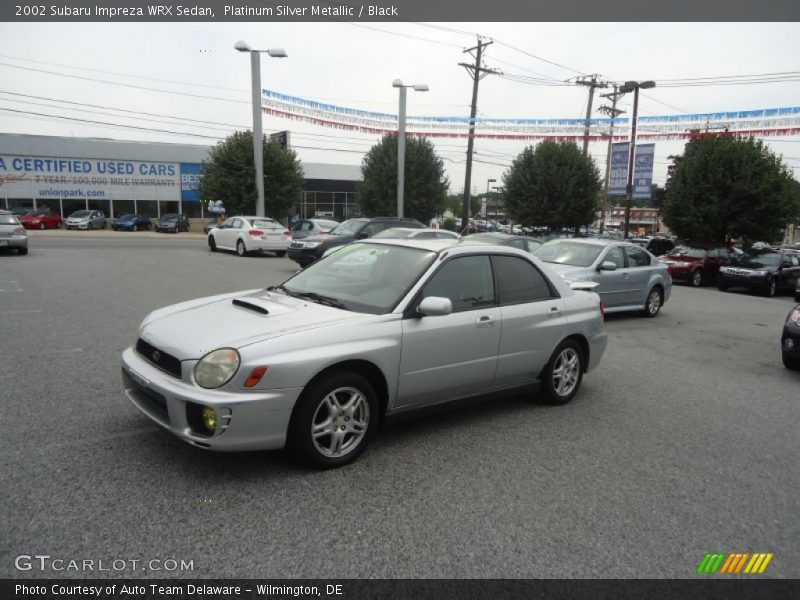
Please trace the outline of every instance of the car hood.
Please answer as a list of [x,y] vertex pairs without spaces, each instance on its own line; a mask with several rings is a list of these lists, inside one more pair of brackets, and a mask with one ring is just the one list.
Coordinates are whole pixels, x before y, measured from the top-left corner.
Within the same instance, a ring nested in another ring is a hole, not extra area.
[[351,236],[344,236],[328,234],[319,234],[315,235],[311,235],[301,239],[305,242],[337,242],[346,243],[355,239]]
[[210,351],[224,347],[240,348],[258,342],[301,331],[314,329],[348,321],[355,321],[369,318],[373,315],[343,310],[261,289],[199,299],[167,307],[153,312],[145,320],[140,329],[139,336],[153,346],[169,353],[181,360],[198,359]]
[[589,279],[592,272],[591,267],[583,267],[572,265],[567,265],[556,263],[545,262],[545,264],[564,279],[577,280]]
[[669,255],[659,257],[661,261],[684,262],[698,262],[702,260],[702,258],[679,255],[671,255],[667,254]]

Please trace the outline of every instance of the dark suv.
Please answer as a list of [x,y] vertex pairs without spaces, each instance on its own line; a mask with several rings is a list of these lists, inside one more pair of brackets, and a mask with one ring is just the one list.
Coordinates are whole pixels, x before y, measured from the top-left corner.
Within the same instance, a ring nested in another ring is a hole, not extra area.
[[395,227],[416,228],[424,228],[423,224],[414,219],[394,217],[378,217],[374,218],[362,218],[350,219],[339,224],[327,234],[309,236],[299,240],[292,240],[288,250],[288,256],[304,268],[323,256],[328,249],[360,239],[366,239],[386,229]]
[[743,255],[736,261],[719,269],[718,288],[723,291],[733,287],[743,287],[749,290],[756,290],[770,297],[775,296],[776,292],[783,289],[795,290],[800,272],[800,256],[796,251],[780,249],[767,249],[763,250],[751,250]]

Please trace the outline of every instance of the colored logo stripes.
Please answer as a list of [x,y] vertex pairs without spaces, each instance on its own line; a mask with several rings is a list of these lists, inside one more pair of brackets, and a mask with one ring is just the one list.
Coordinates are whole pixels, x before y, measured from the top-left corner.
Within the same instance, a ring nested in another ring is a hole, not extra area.
[[706,553],[696,571],[699,574],[737,574],[741,573],[748,574],[760,574],[764,572],[773,557],[774,553]]

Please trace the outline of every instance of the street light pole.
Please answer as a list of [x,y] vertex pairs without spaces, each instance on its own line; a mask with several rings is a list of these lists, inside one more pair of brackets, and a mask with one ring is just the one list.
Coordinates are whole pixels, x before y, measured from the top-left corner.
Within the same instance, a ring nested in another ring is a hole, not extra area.
[[237,51],[250,53],[251,61],[252,108],[253,114],[253,142],[255,177],[257,196],[255,210],[256,216],[265,217],[265,198],[263,164],[263,137],[261,113],[261,90],[260,55],[263,51],[271,57],[280,58],[288,57],[283,49],[256,50],[250,48],[245,42],[239,41],[233,46]]
[[395,87],[399,89],[398,133],[398,149],[397,166],[398,170],[397,185],[397,216],[402,219],[404,215],[404,188],[405,168],[406,108],[407,88],[411,87],[416,91],[424,92],[430,90],[426,84],[404,85],[401,80],[397,79],[391,84]]
[[[487,183],[486,198],[487,214],[483,217],[485,218],[489,217],[488,216],[488,208],[489,198],[490,188],[490,184],[496,182],[496,179],[492,178],[488,179],[487,178]],[[496,215],[496,210],[495,213]]]
[[624,85],[620,87],[620,92],[625,93],[634,92],[634,97],[629,148],[628,167],[627,176],[626,193],[627,197],[626,202],[623,234],[625,239],[628,237],[630,222],[630,214],[632,206],[633,192],[633,173],[635,157],[636,130],[637,124],[639,90],[655,87],[655,82],[651,81],[635,82],[637,81],[627,81]]

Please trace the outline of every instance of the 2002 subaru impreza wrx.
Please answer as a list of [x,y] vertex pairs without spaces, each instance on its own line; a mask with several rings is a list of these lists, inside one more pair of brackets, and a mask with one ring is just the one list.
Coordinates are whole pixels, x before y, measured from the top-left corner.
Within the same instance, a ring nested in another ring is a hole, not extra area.
[[357,241],[304,269],[279,286],[194,300],[154,311],[142,323],[136,345],[123,351],[122,372],[126,395],[145,415],[183,440],[202,448],[224,451],[280,448],[286,445],[310,463],[327,468],[351,462],[364,450],[381,419],[423,407],[538,382],[542,399],[551,404],[567,403],[577,392],[584,373],[597,365],[607,345],[600,299],[589,282],[576,282],[571,288],[533,255],[513,248],[444,240],[392,240]]

